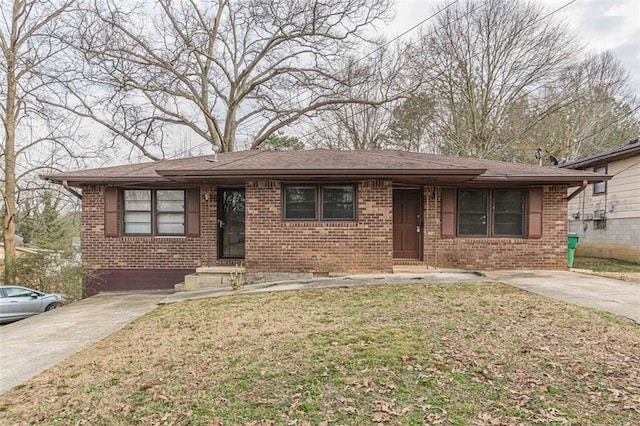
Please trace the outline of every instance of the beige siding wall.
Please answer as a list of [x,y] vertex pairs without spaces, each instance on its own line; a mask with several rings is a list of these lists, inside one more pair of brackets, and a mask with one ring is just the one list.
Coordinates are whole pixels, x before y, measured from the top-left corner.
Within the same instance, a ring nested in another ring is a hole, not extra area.
[[[640,218],[640,155],[632,158],[609,163],[607,174],[615,176],[607,184],[607,190],[605,194],[593,195],[593,185],[588,185],[586,189],[569,203],[569,215],[579,212],[582,219],[587,214],[599,210],[607,210],[607,218],[612,219]],[[607,209],[608,204],[613,210]],[[593,167],[586,170],[593,171]]]
[[[569,202],[569,231],[578,234],[580,239],[576,254],[584,256],[621,259],[640,263],[640,155],[632,158],[609,163],[607,173],[613,177],[607,184],[607,190],[605,194],[593,195],[593,185],[589,185],[585,190]],[[598,210],[604,210],[606,214],[606,221],[588,220],[588,214],[592,214]],[[579,220],[573,217],[576,213],[580,214]],[[593,171],[593,167],[586,170]],[[570,189],[570,193],[576,189]]]

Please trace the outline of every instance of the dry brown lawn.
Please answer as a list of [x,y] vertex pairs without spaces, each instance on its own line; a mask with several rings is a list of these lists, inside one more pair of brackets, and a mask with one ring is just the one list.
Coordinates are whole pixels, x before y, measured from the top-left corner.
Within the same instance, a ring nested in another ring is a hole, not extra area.
[[170,305],[159,308],[120,331],[0,397],[0,424],[123,425],[207,425],[214,424],[283,425],[405,424],[508,425],[531,424],[640,425],[640,327],[621,317],[560,303],[499,284],[459,284],[338,289],[229,297]]
[[596,275],[617,279],[636,284],[640,284],[640,264],[613,259],[590,258],[586,257],[577,257],[574,263],[575,268],[591,270]]

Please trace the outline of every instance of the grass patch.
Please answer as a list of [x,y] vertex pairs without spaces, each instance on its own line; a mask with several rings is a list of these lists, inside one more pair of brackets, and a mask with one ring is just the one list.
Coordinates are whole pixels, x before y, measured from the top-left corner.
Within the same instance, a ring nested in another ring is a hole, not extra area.
[[198,425],[233,424],[491,424],[640,424],[640,329],[632,322],[620,317],[560,303],[499,284],[462,284],[458,285],[402,286],[338,289],[243,296],[204,300],[160,307],[120,331],[0,397],[0,424],[21,424]]
[[640,273],[640,264],[614,259],[607,259],[583,257],[576,257],[574,261],[574,268],[589,269],[595,272],[609,272],[632,273]]
[[606,277],[625,281],[631,283],[640,284],[640,264],[614,259],[606,259],[581,257],[575,259],[574,266],[575,268],[592,270],[594,274]]

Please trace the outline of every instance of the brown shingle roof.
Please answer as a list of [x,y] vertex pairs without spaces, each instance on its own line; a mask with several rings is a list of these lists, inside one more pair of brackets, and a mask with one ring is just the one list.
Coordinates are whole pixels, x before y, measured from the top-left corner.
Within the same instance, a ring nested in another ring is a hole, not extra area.
[[69,185],[78,186],[85,184],[136,184],[165,183],[175,181],[185,182],[191,180],[261,178],[299,179],[322,178],[391,178],[399,181],[408,180],[425,183],[468,182],[561,183],[578,184],[585,180],[592,182],[601,180],[604,175],[572,170],[486,160],[435,155],[403,151],[381,150],[365,150],[345,151],[321,149],[298,151],[268,151],[256,150],[236,152],[213,155],[102,168],[43,176],[47,180],[58,183],[66,181]]

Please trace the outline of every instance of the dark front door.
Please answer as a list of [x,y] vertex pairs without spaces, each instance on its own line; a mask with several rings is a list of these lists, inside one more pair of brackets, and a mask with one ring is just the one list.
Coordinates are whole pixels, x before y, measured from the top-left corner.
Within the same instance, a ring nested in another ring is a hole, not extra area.
[[393,257],[396,259],[420,259],[421,235],[421,191],[412,189],[394,189],[393,194]]
[[223,259],[243,259],[245,256],[245,193],[244,189],[221,189],[219,192],[218,209],[219,249],[219,257]]

